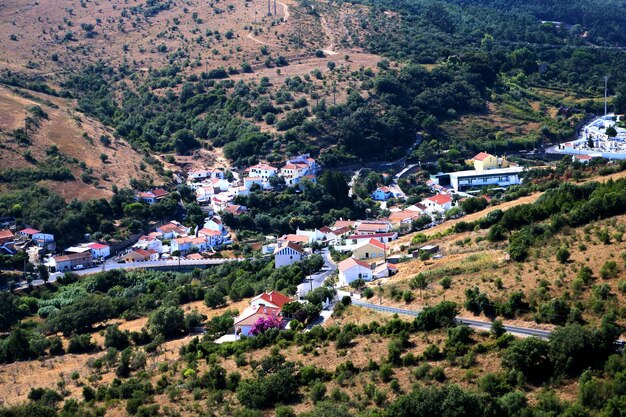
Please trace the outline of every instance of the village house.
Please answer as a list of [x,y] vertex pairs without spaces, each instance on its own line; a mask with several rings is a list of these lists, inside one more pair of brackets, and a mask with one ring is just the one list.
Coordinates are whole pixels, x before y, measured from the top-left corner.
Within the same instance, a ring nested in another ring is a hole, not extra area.
[[162,188],[158,188],[150,191],[144,192],[139,193],[136,198],[137,200],[151,205],[159,201],[168,196],[168,192]]
[[137,242],[133,246],[133,248],[140,248],[144,250],[153,250],[160,254],[163,253],[163,245],[161,240],[156,237],[162,235],[159,233],[152,233],[150,234],[141,236]]
[[386,245],[378,240],[372,238],[370,240],[359,243],[352,251],[352,257],[362,260],[378,259],[382,259],[386,258]]
[[278,268],[291,265],[302,260],[305,254],[305,252],[299,244],[291,242],[287,242],[277,248],[274,252],[275,268]]
[[65,255],[56,256],[51,258],[49,266],[52,271],[60,272],[69,271],[73,270],[77,268],[90,268],[93,264],[93,260],[91,252],[88,250],[81,253],[72,253]]
[[17,234],[19,237],[27,239],[34,239],[34,236],[42,232],[39,232],[41,231],[29,227],[19,231]]
[[92,242],[85,245],[90,249],[93,259],[98,259],[102,260],[110,256],[110,246],[108,245],[96,242]]
[[248,210],[246,206],[239,205],[233,204],[227,204],[223,211],[231,214],[237,216],[248,212]]
[[361,244],[364,241],[369,241],[370,239],[374,239],[382,243],[388,243],[392,241],[397,240],[398,236],[398,232],[391,232],[387,233],[382,233],[363,235],[351,235],[346,237],[346,243],[353,245]]
[[343,220],[342,219],[335,221],[335,222],[331,228],[334,230],[345,228],[348,228],[353,229],[356,225],[357,222],[352,220]]
[[176,221],[171,221],[171,222],[156,228],[157,232],[161,233],[161,238],[168,240],[177,237],[183,237],[188,235],[189,229],[184,226]]
[[386,278],[395,275],[398,271],[397,265],[387,262],[383,262],[375,266],[373,272],[373,276],[375,279]]
[[300,236],[304,236],[308,237],[309,241],[307,242],[310,243],[317,242],[325,239],[325,234],[319,230],[315,229],[316,230],[300,230],[299,227],[296,231],[296,235]]
[[264,306],[273,308],[282,309],[284,305],[295,300],[286,296],[280,292],[274,290],[269,292],[265,292],[253,298],[250,302],[250,306],[256,309],[261,306]]
[[386,201],[394,197],[394,195],[392,191],[389,187],[384,186],[382,187],[378,187],[372,194],[372,198],[377,201]]
[[392,224],[388,221],[363,220],[356,223],[355,234],[361,235],[370,234],[389,233],[392,229]]
[[193,170],[188,173],[188,178],[192,180],[213,179],[224,179],[225,177],[224,171],[217,169],[206,169],[208,170],[201,169]]
[[158,253],[153,250],[145,250],[138,248],[132,250],[123,256],[122,259],[125,263],[129,263],[150,261],[154,261],[158,260]]
[[[407,209],[399,211],[393,212],[388,217],[394,228],[411,228],[412,222],[418,220],[424,213],[419,211],[406,210]],[[426,209],[426,207],[423,208]]]
[[282,323],[284,319],[280,316],[280,309],[263,306],[260,306],[255,309],[247,309],[242,315],[235,319],[234,326],[235,335],[240,336],[253,336],[252,332],[255,324],[260,318],[273,317],[277,318]]
[[222,233],[217,230],[208,229],[204,228],[198,231],[198,237],[204,238],[206,242],[206,246],[205,251],[209,246],[213,248],[219,248],[224,242],[224,237]]
[[12,242],[16,239],[12,231],[8,229],[3,229],[5,230],[0,230],[0,246],[4,245],[7,243]]
[[452,195],[448,194],[438,194],[436,195],[422,200],[421,204],[426,206],[426,210],[428,214],[440,213],[444,213],[452,208],[452,204],[453,200]]
[[346,286],[359,279],[366,281],[372,281],[372,271],[370,266],[367,262],[350,257],[346,259],[338,264],[339,275],[338,276],[338,285],[341,287]]
[[293,234],[286,234],[288,235],[284,235],[277,239],[277,241],[278,245],[282,245],[282,244],[290,242],[299,244],[300,245],[305,245],[309,244],[309,238],[308,236],[304,236]]
[[208,246],[208,242],[206,237],[202,236],[196,237],[186,236],[188,237],[183,237],[172,239],[170,243],[171,251],[173,253],[177,251],[184,254],[194,249],[200,252],[207,250]]
[[278,173],[278,169],[268,164],[262,163],[255,165],[248,168],[248,177],[259,177],[264,181],[268,181],[270,177],[274,176]]
[[244,180],[244,187],[248,190],[252,190],[252,188],[256,185],[261,189],[270,189],[271,187],[269,181],[257,176],[251,177],[253,176],[249,177],[245,177]]
[[204,228],[207,229],[217,231],[221,233],[224,232],[225,228],[221,219],[219,216],[214,216],[210,218],[205,219]]

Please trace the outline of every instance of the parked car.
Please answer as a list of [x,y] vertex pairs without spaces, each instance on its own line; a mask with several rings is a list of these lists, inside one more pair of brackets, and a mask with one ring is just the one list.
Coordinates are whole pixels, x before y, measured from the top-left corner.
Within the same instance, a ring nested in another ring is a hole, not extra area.
[[77,264],[74,268],[75,270],[79,270],[84,269],[84,265],[80,264],[78,266]]

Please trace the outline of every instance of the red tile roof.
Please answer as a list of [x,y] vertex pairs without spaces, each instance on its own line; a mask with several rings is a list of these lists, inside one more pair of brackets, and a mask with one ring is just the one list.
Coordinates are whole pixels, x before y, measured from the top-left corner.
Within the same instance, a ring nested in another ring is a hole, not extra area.
[[8,229],[3,229],[5,230],[0,230],[0,239],[2,239],[13,238],[14,234]]
[[254,325],[260,317],[271,316],[279,316],[280,312],[280,308],[275,308],[260,306],[250,314],[246,315],[234,322],[234,325]]
[[426,198],[426,200],[429,200],[439,205],[444,205],[452,202],[452,196],[448,194],[439,194],[432,197]]
[[338,264],[338,269],[342,272],[343,272],[357,265],[365,268],[370,269],[370,265],[369,264],[365,262],[351,257],[346,259]]
[[383,243],[375,239],[371,239],[366,243],[368,243],[379,248],[384,250],[386,249],[386,245]]
[[168,195],[168,192],[162,188],[157,188],[152,191],[156,198],[160,198],[165,196]]
[[254,298],[253,301],[259,299],[275,305],[280,309],[287,303],[288,303],[294,300],[279,292],[274,290],[275,291],[265,292]]
[[484,160],[490,157],[493,157],[493,155],[483,152],[481,152],[474,156],[473,160],[483,161]]
[[26,228],[22,230],[19,233],[23,234],[32,235],[39,233],[40,233],[40,231],[32,228]]
[[107,248],[109,246],[104,244],[103,244],[95,242],[87,245],[90,248],[95,250]]
[[300,253],[304,253],[304,249],[299,245],[297,243],[290,241],[288,241],[276,249],[274,253],[278,253],[280,251],[285,248],[290,248]]

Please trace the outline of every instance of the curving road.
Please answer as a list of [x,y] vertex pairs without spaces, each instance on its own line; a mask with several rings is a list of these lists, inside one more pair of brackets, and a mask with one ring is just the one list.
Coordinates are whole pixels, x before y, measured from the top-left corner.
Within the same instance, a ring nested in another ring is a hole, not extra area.
[[[393,314],[406,315],[416,317],[422,312],[419,310],[410,310],[387,306],[379,305],[358,301],[353,298],[352,304],[358,306],[381,312]],[[533,336],[545,339],[549,339],[550,331],[538,329],[506,325],[503,327],[510,333],[523,336]],[[491,328],[492,323],[478,320],[457,317],[455,321],[479,329],[489,331]]]

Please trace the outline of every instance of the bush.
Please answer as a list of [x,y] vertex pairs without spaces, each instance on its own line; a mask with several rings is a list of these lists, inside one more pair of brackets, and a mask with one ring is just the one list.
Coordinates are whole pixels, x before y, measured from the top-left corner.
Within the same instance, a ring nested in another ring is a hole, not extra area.
[[87,334],[79,335],[71,337],[69,341],[68,352],[71,353],[82,353],[91,351],[95,348],[95,344],[92,342],[91,335]]
[[322,383],[321,382],[314,384],[311,388],[310,395],[311,399],[314,404],[318,402],[323,400],[325,396],[327,391],[326,386]]
[[563,264],[567,263],[568,262],[570,257],[570,253],[567,248],[563,247],[562,247],[558,249],[556,253],[556,257],[557,261]]

